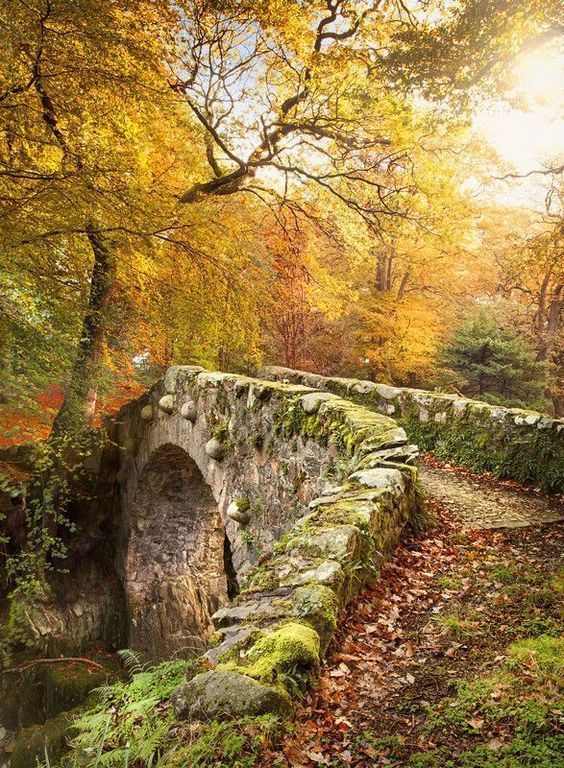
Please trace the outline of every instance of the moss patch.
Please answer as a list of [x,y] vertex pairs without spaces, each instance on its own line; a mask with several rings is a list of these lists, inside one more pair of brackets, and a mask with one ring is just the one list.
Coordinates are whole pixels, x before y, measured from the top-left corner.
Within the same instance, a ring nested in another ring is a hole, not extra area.
[[263,635],[256,641],[243,657],[235,661],[223,661],[218,665],[218,669],[222,668],[241,672],[266,684],[282,684],[284,688],[292,692],[303,687],[308,678],[319,668],[320,656],[320,636],[312,627],[296,622],[290,622],[281,626],[276,630]]
[[74,708],[83,702],[92,690],[117,678],[119,674],[119,666],[116,662],[100,657],[103,668],[99,670],[83,663],[63,663],[39,664],[27,670],[19,676],[5,674],[2,681],[4,694],[0,709],[3,719],[12,726],[24,728],[54,717],[60,713]]
[[34,725],[20,731],[11,758],[11,768],[36,768],[37,765],[45,762],[46,751],[51,764],[61,758],[67,748],[66,736],[76,711],[63,713],[46,721],[44,725]]

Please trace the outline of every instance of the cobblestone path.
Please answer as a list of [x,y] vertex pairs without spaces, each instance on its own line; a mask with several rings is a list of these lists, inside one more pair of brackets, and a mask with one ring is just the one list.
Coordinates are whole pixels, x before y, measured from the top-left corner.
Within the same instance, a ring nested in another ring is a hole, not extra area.
[[464,527],[470,529],[516,528],[564,520],[564,505],[559,499],[549,497],[530,491],[513,489],[505,487],[494,480],[485,480],[467,475],[451,469],[430,467],[422,461],[419,467],[419,476],[426,495],[441,502],[447,510],[460,517]]

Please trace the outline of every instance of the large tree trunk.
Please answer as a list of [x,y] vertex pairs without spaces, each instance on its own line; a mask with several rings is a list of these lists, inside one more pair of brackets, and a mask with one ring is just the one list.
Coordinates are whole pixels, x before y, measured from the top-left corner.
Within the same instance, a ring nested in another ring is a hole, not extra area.
[[111,247],[100,232],[96,230],[92,224],[87,224],[86,233],[93,253],[94,259],[87,309],[83,319],[81,336],[71,375],[62,405],[53,423],[52,436],[56,436],[69,431],[79,431],[92,423],[96,402],[98,372],[102,355],[107,311],[115,279],[116,267],[116,259]]

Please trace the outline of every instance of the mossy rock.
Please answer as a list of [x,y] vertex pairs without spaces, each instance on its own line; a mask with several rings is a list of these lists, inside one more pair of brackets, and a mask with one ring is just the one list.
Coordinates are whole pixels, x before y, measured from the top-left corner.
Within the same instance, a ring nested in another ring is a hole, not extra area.
[[51,766],[60,759],[67,749],[66,733],[73,720],[77,710],[65,712],[47,720],[44,725],[35,725],[25,728],[19,732],[10,763],[11,768],[36,768],[38,762],[42,765],[45,761],[45,750],[47,752]]
[[7,724],[15,728],[25,728],[37,723],[41,723],[81,704],[87,697],[91,690],[107,683],[118,676],[119,670],[117,663],[104,659],[100,670],[82,663],[63,663],[37,664],[18,677],[4,675],[3,688],[3,700],[0,706],[0,713]]
[[98,670],[84,664],[60,665],[53,665],[49,671],[46,682],[45,695],[45,713],[47,718],[53,717],[61,712],[71,709],[82,703],[93,689],[106,684],[118,676],[118,666],[110,662],[104,664],[102,669]]
[[295,614],[312,626],[318,635],[322,653],[326,649],[335,631],[339,609],[339,600],[332,588],[319,584],[311,584],[300,587],[296,590],[293,597],[294,609]]
[[246,716],[258,716],[270,713],[283,716],[289,715],[292,710],[291,700],[285,692],[277,687],[262,684],[246,675],[233,670],[215,669],[198,675],[178,688],[171,697],[176,718],[181,719],[208,721],[212,719],[235,719]]
[[218,669],[222,669],[238,671],[265,684],[281,684],[288,688],[288,682],[304,683],[319,668],[321,647],[320,635],[311,627],[297,622],[288,622],[277,629],[263,634],[247,651],[244,658],[220,658]]

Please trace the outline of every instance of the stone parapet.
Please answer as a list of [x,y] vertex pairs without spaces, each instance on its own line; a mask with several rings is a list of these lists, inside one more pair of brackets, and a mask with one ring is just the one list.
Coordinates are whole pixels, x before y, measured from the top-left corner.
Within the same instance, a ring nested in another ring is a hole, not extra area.
[[263,378],[312,387],[339,395],[374,411],[391,416],[405,429],[410,439],[419,445],[421,450],[433,450],[437,456],[480,472],[488,471],[500,478],[508,478],[558,494],[564,493],[564,420],[551,418],[547,415],[532,411],[498,406],[450,394],[390,386],[370,381],[336,377],[326,377],[307,372],[278,367],[265,367],[259,372]]

